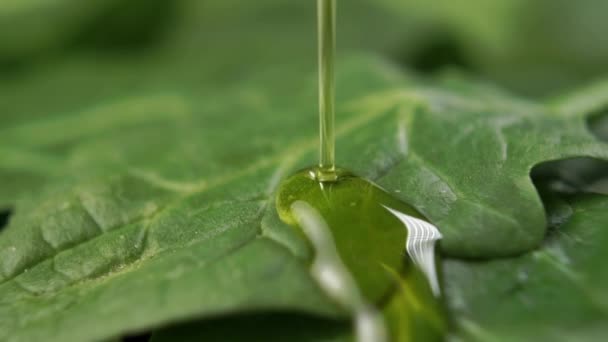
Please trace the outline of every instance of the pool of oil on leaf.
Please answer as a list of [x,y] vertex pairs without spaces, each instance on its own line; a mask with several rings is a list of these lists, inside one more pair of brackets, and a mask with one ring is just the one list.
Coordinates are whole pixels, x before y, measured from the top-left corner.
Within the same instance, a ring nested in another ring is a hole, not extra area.
[[410,206],[395,198],[375,184],[343,170],[336,170],[337,180],[330,182],[318,181],[318,170],[314,168],[296,173],[281,184],[277,196],[277,210],[282,220],[298,229],[310,243],[315,255],[312,265],[312,272],[322,288],[339,304],[353,311],[355,319],[368,319],[368,323],[362,323],[377,331],[356,332],[360,341],[370,341],[370,337],[377,341],[440,341],[446,329],[438,278],[436,272],[435,243],[440,237],[438,230],[426,221],[422,215]]

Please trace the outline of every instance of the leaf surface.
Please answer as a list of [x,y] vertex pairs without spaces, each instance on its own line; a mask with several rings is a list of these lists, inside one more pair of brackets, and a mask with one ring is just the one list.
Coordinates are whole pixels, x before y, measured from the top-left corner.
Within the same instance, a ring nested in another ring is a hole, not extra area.
[[608,280],[602,261],[606,259],[606,245],[608,238],[605,229],[608,223],[608,197],[604,195],[581,195],[555,201],[551,206],[551,218],[553,229],[541,248],[516,258],[475,263],[449,260],[445,265],[447,290],[450,305],[458,323],[460,335],[468,341],[509,341],[526,340],[533,337],[536,341],[602,341],[606,335],[605,321],[608,317],[608,298],[605,292]]
[[[4,127],[1,139],[5,157],[0,162],[0,174],[30,187],[31,174],[44,174],[43,189],[20,197],[10,224],[0,236],[1,339],[15,341],[100,339],[185,319],[263,310],[293,310],[340,318],[345,314],[325,297],[307,273],[307,249],[304,242],[276,218],[272,194],[282,178],[315,161],[314,74],[284,79],[279,71],[245,82],[233,90],[199,94],[178,88],[114,101]],[[529,178],[530,168],[543,161],[578,156],[608,157],[606,147],[587,131],[583,115],[563,115],[541,104],[531,103],[461,79],[444,79],[431,86],[399,74],[388,65],[373,58],[357,57],[341,64],[338,130],[339,162],[364,177],[370,178],[426,214],[444,232],[444,253],[463,256],[490,257],[525,252],[541,243],[546,227],[541,203]]]

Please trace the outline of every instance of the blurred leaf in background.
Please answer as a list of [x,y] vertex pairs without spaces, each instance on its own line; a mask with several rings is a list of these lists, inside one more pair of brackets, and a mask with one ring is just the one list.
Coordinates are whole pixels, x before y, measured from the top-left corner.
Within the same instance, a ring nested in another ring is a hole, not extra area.
[[[608,2],[600,0],[585,0],[581,1],[555,0],[528,1],[522,0],[468,0],[462,1],[380,0],[396,13],[402,13],[405,21],[415,20],[425,23],[427,39],[418,42],[423,52],[425,47],[432,52],[452,54],[459,56],[457,60],[477,74],[525,94],[535,95],[556,92],[600,77],[608,72],[608,37],[604,34],[608,28],[608,24],[603,15],[608,9]],[[412,61],[407,53],[403,60],[407,63]],[[413,51],[419,51],[414,45]]]
[[[608,28],[603,16],[608,4],[601,0],[584,0],[575,2],[564,0],[542,0],[538,1],[508,0],[421,1],[417,0],[354,0],[340,6],[340,53],[353,49],[373,50],[408,67],[433,70],[452,65],[464,67],[476,74],[527,94],[546,94],[570,87],[608,72],[608,39],[604,33]],[[6,1],[0,9],[0,61],[9,66],[17,64],[26,69],[33,64],[47,64],[86,49],[94,51],[96,61],[109,52],[133,53],[156,44],[157,53],[146,52],[147,57],[158,54],[175,57],[168,63],[194,64],[195,54],[198,68],[224,61],[222,65],[239,70],[266,67],[275,63],[310,63],[314,52],[314,3],[267,0],[252,2],[237,0],[175,0],[132,1],[110,0],[76,1],[72,0],[48,1]],[[229,78],[218,66],[215,79]],[[128,61],[118,60],[113,63],[124,63]]]

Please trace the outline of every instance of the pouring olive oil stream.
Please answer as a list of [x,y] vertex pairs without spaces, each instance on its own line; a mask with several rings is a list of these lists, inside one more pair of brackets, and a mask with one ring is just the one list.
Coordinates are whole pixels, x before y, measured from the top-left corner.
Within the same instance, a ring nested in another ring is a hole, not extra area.
[[282,182],[277,193],[276,204],[280,218],[304,236],[312,249],[311,273],[319,285],[332,300],[352,314],[356,340],[360,342],[411,341],[441,341],[446,331],[446,322],[441,300],[441,289],[436,267],[435,243],[442,237],[439,230],[431,224],[414,208],[394,197],[377,185],[335,165],[335,88],[336,0],[317,0],[318,16],[318,31],[320,160],[318,165],[298,172]]

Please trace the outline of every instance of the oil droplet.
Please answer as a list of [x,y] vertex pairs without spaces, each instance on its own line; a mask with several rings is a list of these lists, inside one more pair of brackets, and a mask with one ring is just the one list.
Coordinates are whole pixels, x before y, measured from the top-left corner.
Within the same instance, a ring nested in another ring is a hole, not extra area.
[[[277,208],[280,218],[285,222],[295,227],[307,238],[315,254],[311,269],[312,274],[329,296],[355,314],[359,340],[367,335],[367,340],[384,341],[384,335],[390,336],[390,341],[428,341],[441,340],[446,329],[435,266],[435,243],[441,236],[438,230],[413,208],[392,196],[378,186],[341,169],[336,169],[337,181],[325,182],[319,179],[317,169],[300,171],[282,183],[277,194]],[[371,323],[378,322],[377,315],[384,321],[383,328]]]

